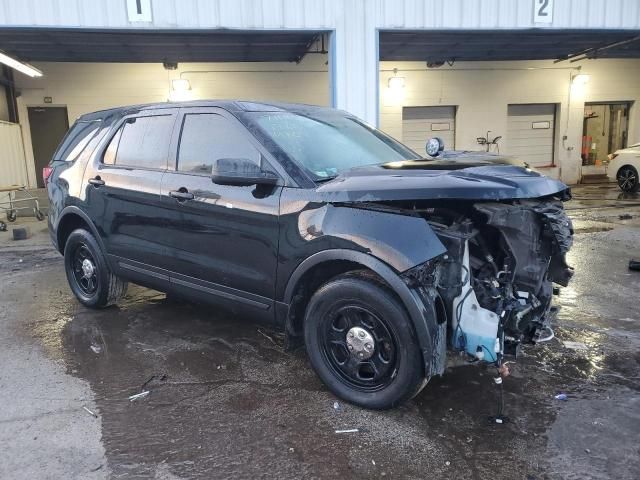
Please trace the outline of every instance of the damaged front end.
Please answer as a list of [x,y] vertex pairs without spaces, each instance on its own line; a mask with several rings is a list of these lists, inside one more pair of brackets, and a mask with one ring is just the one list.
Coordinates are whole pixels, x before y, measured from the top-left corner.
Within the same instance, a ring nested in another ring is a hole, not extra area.
[[[404,273],[403,278],[409,286],[427,296],[439,298],[446,316],[446,338],[449,349],[467,353],[472,360],[483,360],[500,365],[503,355],[516,353],[519,345],[543,340],[551,335],[549,325],[552,315],[553,283],[566,286],[574,271],[566,264],[565,255],[571,246],[573,233],[571,221],[564,211],[561,198],[549,197],[545,199],[517,200],[506,202],[460,202],[453,207],[443,202],[437,207],[422,205],[417,202],[403,207],[426,219],[448,252]],[[442,348],[443,337],[433,345]],[[443,373],[443,365],[432,373]]]

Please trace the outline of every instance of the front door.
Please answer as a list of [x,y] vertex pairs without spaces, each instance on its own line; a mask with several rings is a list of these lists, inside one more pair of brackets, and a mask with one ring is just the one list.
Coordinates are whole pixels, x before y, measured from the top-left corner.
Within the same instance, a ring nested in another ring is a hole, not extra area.
[[159,274],[154,267],[162,262],[166,252],[163,242],[164,230],[164,216],[160,199],[161,180],[167,169],[170,143],[178,109],[167,108],[149,110],[127,117],[108,141],[106,149],[97,155],[93,164],[86,169],[85,176],[87,209],[102,238],[112,265],[120,274],[147,284],[150,277],[168,282],[168,276]]
[[28,107],[28,115],[33,152],[36,171],[37,185],[40,189],[44,187],[43,179],[41,173],[43,168],[46,167],[52,158],[55,151],[69,128],[67,111],[66,107]]
[[223,110],[209,108],[197,109],[183,109],[178,121],[179,133],[176,168],[167,172],[162,181],[162,201],[165,208],[169,254],[166,258],[166,268],[172,272],[171,279],[174,288],[199,296],[231,301],[235,305],[243,304],[265,311],[272,311],[277,263],[279,198],[282,189],[279,185],[265,192],[255,186],[225,186],[211,183],[212,162],[218,158],[244,158],[260,163],[265,161],[260,151],[260,147],[237,120]]

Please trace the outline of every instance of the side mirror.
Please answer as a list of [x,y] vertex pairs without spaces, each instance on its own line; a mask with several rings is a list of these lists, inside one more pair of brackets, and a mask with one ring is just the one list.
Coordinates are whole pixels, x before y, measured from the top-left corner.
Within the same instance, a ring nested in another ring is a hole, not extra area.
[[215,160],[212,166],[212,171],[211,178],[213,183],[223,185],[243,186],[260,185],[276,185],[279,179],[275,173],[263,170],[251,160],[243,158],[221,158]]

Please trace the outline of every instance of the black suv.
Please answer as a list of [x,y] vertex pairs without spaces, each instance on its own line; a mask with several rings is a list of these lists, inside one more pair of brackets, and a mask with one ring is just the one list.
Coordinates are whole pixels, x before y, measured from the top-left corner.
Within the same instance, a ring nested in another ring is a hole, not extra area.
[[416,395],[432,376],[444,373],[448,350],[466,352],[468,359],[502,365],[503,358],[519,345],[548,336],[553,282],[566,285],[573,272],[564,261],[572,240],[571,226],[561,203],[570,197],[566,185],[505,159],[486,154],[447,154],[427,159],[347,113],[322,107],[230,101],[206,101],[125,107],[84,115],[72,126],[45,172],[50,203],[49,226],[53,243],[64,256],[69,285],[81,304],[99,309],[116,303],[125,293],[128,281],[187,298],[225,306],[284,328],[290,346],[304,342],[315,371],[338,397],[368,408],[390,408]]

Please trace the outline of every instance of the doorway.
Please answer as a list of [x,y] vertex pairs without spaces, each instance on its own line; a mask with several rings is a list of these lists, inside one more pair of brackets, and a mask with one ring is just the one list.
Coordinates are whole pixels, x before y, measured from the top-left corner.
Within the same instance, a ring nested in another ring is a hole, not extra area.
[[607,163],[608,155],[619,149],[626,148],[628,137],[628,125],[630,102],[609,102],[605,103],[585,103],[583,130],[583,136],[581,157],[583,165],[603,166]]
[[507,119],[508,123],[506,153],[514,156],[532,166],[537,167],[554,165],[554,149],[556,125],[556,104],[509,104],[507,108]]
[[445,145],[446,150],[455,150],[455,126],[456,106],[413,106],[411,107],[403,107],[402,112],[402,142],[421,155],[424,155],[426,141],[430,138],[436,136],[442,139]]
[[66,107],[28,107],[28,115],[33,152],[36,171],[37,185],[40,189],[45,187],[40,173],[45,166],[47,166],[60,142],[67,131],[69,127],[67,109]]

